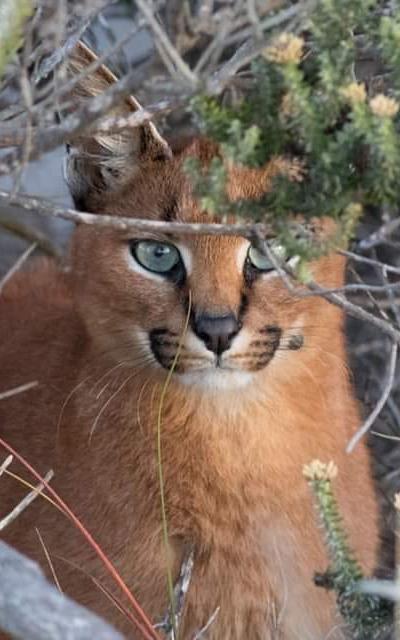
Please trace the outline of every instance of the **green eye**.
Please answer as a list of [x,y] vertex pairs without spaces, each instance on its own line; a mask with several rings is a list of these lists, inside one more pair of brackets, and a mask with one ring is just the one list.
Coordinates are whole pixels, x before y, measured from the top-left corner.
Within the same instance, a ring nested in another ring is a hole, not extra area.
[[132,255],[141,266],[150,271],[155,273],[166,274],[172,270],[181,260],[179,251],[175,246],[171,244],[148,240],[143,240],[132,244],[131,249]]
[[[248,252],[248,259],[252,266],[261,271],[270,271],[275,269],[275,267],[266,255],[265,255],[254,246],[250,246]],[[270,243],[270,248],[276,258],[277,258],[278,262],[282,262],[286,260],[287,256],[285,248],[281,245],[277,243]]]

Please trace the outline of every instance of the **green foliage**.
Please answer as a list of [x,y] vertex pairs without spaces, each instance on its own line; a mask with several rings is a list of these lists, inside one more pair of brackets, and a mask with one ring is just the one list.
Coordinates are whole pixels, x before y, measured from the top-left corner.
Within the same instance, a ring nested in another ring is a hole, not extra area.
[[[400,145],[398,104],[394,96],[368,96],[365,86],[354,81],[356,50],[355,34],[362,34],[364,46],[372,45],[381,52],[383,60],[389,66],[395,87],[400,87],[400,16],[380,18],[378,10],[380,4],[375,0],[320,0],[309,18],[307,45],[298,37],[282,33],[265,49],[264,54],[253,66],[254,82],[251,92],[240,104],[223,107],[216,98],[200,96],[193,101],[193,108],[202,131],[218,142],[223,155],[235,163],[260,168],[277,156],[301,159],[304,165],[303,181],[295,181],[287,175],[276,176],[272,189],[257,201],[229,202],[225,192],[226,171],[221,157],[208,168],[191,167],[189,172],[204,206],[214,214],[232,214],[252,220],[271,222],[286,244],[297,241],[287,222],[297,213],[305,219],[328,216],[336,220],[338,232],[333,241],[344,246],[353,234],[359,215],[354,216],[354,211],[371,206],[397,211],[400,194]],[[316,251],[315,239],[302,240],[299,250],[306,256]]]
[[389,17],[385,16],[381,19],[379,27],[379,40],[383,56],[392,70],[393,83],[397,93],[400,91],[400,16],[396,15],[395,17]]
[[305,467],[304,472],[314,495],[316,509],[324,531],[326,544],[331,564],[326,573],[319,577],[319,582],[324,586],[335,591],[339,610],[351,632],[353,640],[380,640],[390,627],[390,607],[386,602],[378,597],[365,594],[359,590],[359,583],[364,578],[362,570],[349,544],[337,503],[333,493],[332,480],[337,472],[336,467],[330,462],[327,466],[317,460]]
[[23,26],[26,20],[33,12],[33,8],[31,0],[0,0],[0,80],[4,72],[6,65],[10,59],[16,52],[22,43],[22,36]]

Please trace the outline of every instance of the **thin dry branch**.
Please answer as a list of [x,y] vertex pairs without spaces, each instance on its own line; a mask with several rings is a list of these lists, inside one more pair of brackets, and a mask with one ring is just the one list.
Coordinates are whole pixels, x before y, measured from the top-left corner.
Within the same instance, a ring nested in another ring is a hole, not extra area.
[[[30,150],[27,159],[31,160],[36,158],[45,152],[53,149],[70,139],[88,126],[93,124],[103,117],[117,104],[131,92],[137,80],[137,71],[134,69],[104,92],[86,101],[80,109],[65,118],[60,125],[56,127],[44,128]],[[18,169],[24,157],[23,151],[20,147],[4,155],[0,163],[0,175],[7,175]]]
[[[106,0],[103,2],[95,2],[96,6],[89,11],[78,23],[74,25],[73,32],[60,47],[59,47],[50,55],[41,61],[33,77],[34,83],[37,84],[47,78],[66,58],[81,38],[86,30],[95,19],[106,8],[115,3],[118,0]],[[127,40],[133,34],[129,33],[116,44],[119,49]],[[113,51],[109,51],[107,55],[112,55]]]
[[[53,115],[54,105],[60,105],[64,96],[70,96],[76,87],[86,78],[91,76],[111,57],[120,51],[145,24],[145,20],[137,20],[133,27],[122,37],[110,47],[96,58],[93,62],[83,68],[81,72],[65,82],[59,83],[53,88],[49,95],[37,104],[33,105],[32,110],[32,116],[43,118],[45,108],[50,107],[51,114]],[[85,21],[82,27],[77,30],[74,34],[67,39],[65,43],[48,58],[43,61],[38,71],[34,76],[33,81],[35,85],[40,81],[57,66],[66,61],[83,32],[83,28],[88,23]],[[7,131],[12,133],[15,132],[15,122],[13,119],[10,124],[3,125],[0,129],[3,133],[6,141]],[[23,119],[27,114],[23,114],[20,115]]]
[[36,532],[41,546],[51,573],[55,584],[59,592],[63,593],[62,589],[55,570],[53,562],[52,562],[50,554],[45,544],[39,529],[35,527]]
[[[351,302],[338,293],[332,292],[313,281],[307,281],[304,286],[310,291],[342,309],[351,316],[357,319],[365,321],[373,325],[391,338],[396,344],[400,344],[400,329],[395,328],[389,321],[381,319],[366,311],[361,307]],[[264,252],[275,268],[290,292],[299,297],[307,295],[296,287],[294,283],[297,280],[295,272],[287,265],[281,264],[265,242],[265,238],[257,237],[257,247]]]
[[64,640],[68,638],[75,638],[81,640],[123,640],[123,636],[97,616],[58,592],[56,588],[48,583],[38,565],[4,543],[0,541],[0,570],[2,578],[0,582],[0,628],[10,637],[17,639],[42,640],[47,637],[56,640]]
[[34,381],[15,387],[4,392],[0,393],[0,401],[3,400],[10,398],[16,395],[27,391],[37,386],[38,385],[38,381]]
[[0,296],[3,289],[6,284],[23,265],[36,248],[37,248],[37,244],[35,242],[29,246],[22,254],[7,272],[0,281]]
[[387,378],[385,382],[382,394],[379,400],[373,410],[368,417],[350,440],[346,448],[347,453],[351,453],[357,444],[361,439],[369,430],[384,407],[392,391],[395,379],[396,367],[399,347],[398,343],[393,343],[390,358]]
[[154,42],[161,55],[165,53],[166,55],[173,64],[181,77],[193,88],[197,86],[199,81],[197,77],[183,59],[173,44],[163,28],[157,20],[155,16],[148,0],[136,0],[136,4],[145,17],[148,24],[155,36]]
[[388,237],[400,228],[400,217],[397,217],[380,226],[378,230],[373,233],[368,237],[362,240],[358,244],[360,250],[367,250],[375,247],[387,241]]
[[13,457],[12,455],[8,455],[1,465],[0,468],[0,476],[4,474],[4,473],[13,461]]
[[[262,52],[267,43],[267,39],[255,41],[251,38],[240,46],[231,58],[212,74],[211,78],[206,83],[206,92],[212,95],[221,93],[231,78],[244,66],[248,64]],[[304,11],[304,6],[300,3],[283,10],[266,20],[263,26],[264,31],[273,29],[286,23]]]
[[122,231],[156,231],[168,234],[195,235],[219,235],[240,236],[251,238],[256,234],[264,238],[272,237],[272,228],[268,225],[262,223],[252,224],[222,224],[212,223],[208,224],[196,223],[167,222],[123,217],[117,217],[113,215],[87,213],[68,208],[57,207],[51,202],[44,199],[21,195],[12,196],[10,192],[0,191],[0,204],[2,200],[8,206],[13,206],[47,216],[65,219],[78,224],[84,224],[110,228]]
[[220,607],[217,607],[205,625],[197,632],[196,633],[193,639],[194,640],[199,640],[203,638],[206,634],[208,630],[215,620],[220,610]]
[[157,629],[163,630],[166,635],[167,640],[178,640],[179,636],[179,629],[184,608],[185,601],[190,584],[194,565],[194,549],[192,548],[185,557],[182,563],[179,576],[176,584],[174,588],[175,608],[175,628],[177,632],[175,637],[174,627],[171,625],[171,621],[173,614],[171,605],[162,621],[154,626]]
[[[45,487],[44,483],[40,483],[21,500],[12,510],[9,514],[0,520],[0,531],[4,530],[11,523],[33,502],[43,490]],[[53,470],[49,470],[49,471],[44,477],[45,482],[49,482],[53,478],[54,474]]]
[[[10,192],[0,191],[0,204],[2,200],[9,206],[14,206],[35,212],[42,215],[66,219],[78,224],[84,224],[110,228],[126,232],[155,231],[171,235],[212,235],[239,236],[247,238],[259,246],[264,251],[291,292],[296,296],[309,295],[295,286],[296,274],[287,266],[279,264],[274,255],[266,245],[265,240],[274,236],[272,227],[263,223],[225,224],[212,223],[208,224],[154,221],[88,213],[66,208],[57,207],[43,199],[19,195],[14,197]],[[392,339],[396,343],[400,344],[400,330],[393,326],[390,321],[379,318],[348,300],[341,294],[322,287],[317,282],[309,281],[305,286],[315,295],[321,296],[331,303],[341,308],[351,316],[370,323]]]
[[[137,117],[125,120],[118,118],[99,124],[97,131],[109,131],[112,126],[117,132],[126,126],[137,126],[148,120],[146,113],[152,118],[163,115],[168,111],[184,106],[201,84],[205,84],[206,91],[212,94],[219,94],[238,70],[259,55],[266,43],[250,39],[241,46],[229,60],[225,63],[209,78],[208,74],[200,80],[184,61],[157,20],[146,0],[139,0],[138,5],[145,19],[139,19],[130,31],[83,71],[81,75],[55,88],[47,99],[32,107],[30,113],[43,120],[44,110],[50,100],[53,108],[55,102],[59,103],[61,97],[71,92],[81,78],[93,72],[110,56],[116,52],[148,21],[156,36],[155,43],[160,43],[187,82],[185,91],[180,93],[179,99],[158,102],[137,113]],[[137,68],[132,70],[111,89],[87,102],[77,111],[57,125],[35,127],[30,130],[30,149],[25,158],[34,159],[79,134],[83,128],[92,127],[103,116],[123,97],[127,96],[138,81],[139,72],[145,80],[146,70]],[[19,118],[18,123],[13,123],[0,125],[0,148],[22,145],[26,137]],[[299,3],[272,16],[262,23],[263,31],[271,30],[295,17],[300,17],[304,9],[303,5]],[[64,43],[55,57],[51,57],[50,63],[37,76],[36,81],[51,69],[65,59],[76,41],[76,33]],[[17,169],[23,155],[20,148],[5,155],[0,163],[0,175],[6,175]],[[30,114],[25,113],[21,115],[25,119]]]
[[[110,116],[99,122],[84,125],[85,132],[108,133],[115,133],[130,128],[134,128],[140,126],[149,121],[165,115],[175,109],[184,107],[187,103],[191,96],[187,95],[181,99],[162,100],[134,112],[126,116]],[[71,130],[65,119],[62,124],[43,127],[34,127],[31,131],[31,142],[33,146],[40,144],[42,149],[43,147],[41,139],[44,133],[47,139],[54,135],[56,139],[60,140],[60,143],[73,140],[74,137],[80,134],[81,128]],[[0,127],[0,147],[9,147],[22,145],[25,140],[26,133],[20,130],[20,126],[13,129],[4,126]],[[79,117],[80,111],[73,115]]]
[[391,338],[395,343],[400,344],[400,329],[395,328],[389,321],[385,321],[366,311],[361,307],[351,302],[338,293],[332,293],[322,287],[315,282],[308,282],[306,286],[316,294],[322,297],[331,303],[343,309],[351,316],[360,320],[365,321],[373,325]]
[[36,245],[38,249],[44,253],[57,259],[61,258],[62,254],[61,250],[51,242],[47,236],[36,229],[34,227],[15,220],[4,219],[0,217],[0,227],[9,232],[23,239],[24,240]]
[[381,261],[377,260],[357,254],[351,251],[342,250],[338,252],[344,256],[354,261],[359,262],[373,266],[380,270],[384,270],[388,273],[394,273],[400,276],[400,267],[396,267],[388,264]]

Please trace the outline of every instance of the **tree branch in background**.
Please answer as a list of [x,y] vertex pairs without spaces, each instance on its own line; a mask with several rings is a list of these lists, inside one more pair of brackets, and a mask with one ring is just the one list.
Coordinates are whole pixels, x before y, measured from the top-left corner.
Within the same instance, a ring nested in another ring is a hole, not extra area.
[[164,60],[164,55],[172,63],[172,67],[168,63],[168,69],[174,76],[174,68],[183,79],[194,89],[198,84],[199,81],[197,77],[191,70],[180,55],[169,38],[165,31],[155,17],[150,4],[145,0],[136,0],[136,4],[145,17],[147,22],[154,34],[155,38],[155,45],[159,50]]
[[349,442],[346,449],[347,453],[351,453],[357,444],[366,433],[368,432],[383,409],[393,389],[395,377],[399,344],[393,342],[390,358],[387,376],[381,397],[371,413],[354,435]]
[[[83,128],[88,132],[107,133],[115,133],[130,128],[135,128],[149,121],[165,115],[171,111],[186,106],[191,95],[188,95],[181,99],[164,100],[136,111],[128,116],[110,116],[99,122],[93,121],[90,114],[91,108],[81,109],[65,119],[60,125],[52,125],[45,128],[39,127],[34,127],[31,132],[31,142],[33,146],[40,146],[37,156],[45,151],[49,151],[63,143],[73,139],[78,136]],[[23,145],[27,134],[19,128],[13,128],[0,125],[0,148]],[[106,113],[111,107],[99,107],[99,118],[103,117],[103,108]],[[6,157],[0,164],[4,164],[8,162]],[[30,154],[30,159],[34,158],[34,154]],[[8,173],[6,167],[3,172]],[[11,154],[7,157],[12,158]],[[43,133],[45,137],[43,142]]]
[[[15,219],[11,220],[0,217],[0,228],[12,233],[30,243],[33,244],[45,254],[55,258],[58,260],[61,259],[62,254],[58,247],[53,244],[48,238],[47,236],[36,229],[31,225],[25,224]],[[1,283],[0,285],[0,292],[1,290]]]
[[38,565],[25,557],[4,543],[0,541],[0,628],[13,638],[23,640],[42,640],[50,637],[54,640],[65,640],[70,637],[76,640],[123,640],[123,636],[94,614],[74,602],[67,597],[59,593],[57,589],[48,583]]

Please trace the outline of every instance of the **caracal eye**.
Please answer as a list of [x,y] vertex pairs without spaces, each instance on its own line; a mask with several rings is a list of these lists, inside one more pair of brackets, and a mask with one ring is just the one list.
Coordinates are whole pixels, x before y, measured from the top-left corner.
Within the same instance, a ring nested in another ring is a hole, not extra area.
[[149,240],[143,240],[132,243],[131,248],[131,252],[135,260],[144,268],[152,272],[166,274],[172,270],[181,260],[180,254],[177,248],[172,244]]
[[[265,255],[255,247],[251,245],[248,251],[248,259],[252,266],[257,269],[261,271],[270,271],[276,269],[272,263],[266,255]],[[273,253],[277,258],[278,262],[282,262],[287,260],[287,254],[285,248],[279,243],[270,243],[270,248]]]

